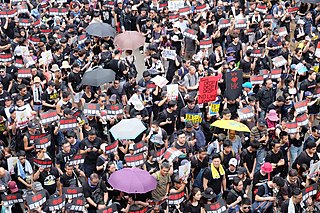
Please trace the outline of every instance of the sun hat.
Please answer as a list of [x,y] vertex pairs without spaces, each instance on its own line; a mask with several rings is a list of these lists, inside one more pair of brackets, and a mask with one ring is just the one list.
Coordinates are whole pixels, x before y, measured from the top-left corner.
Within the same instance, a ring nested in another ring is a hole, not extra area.
[[273,170],[271,163],[267,162],[265,162],[261,167],[261,171],[262,171],[266,173],[271,173]]
[[270,110],[267,116],[267,118],[271,121],[278,121],[279,119],[279,118],[276,111],[274,110]]

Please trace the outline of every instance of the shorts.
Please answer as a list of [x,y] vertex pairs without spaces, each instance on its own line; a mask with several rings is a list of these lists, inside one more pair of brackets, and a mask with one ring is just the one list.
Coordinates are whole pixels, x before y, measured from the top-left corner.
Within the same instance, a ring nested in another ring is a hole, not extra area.
[[34,111],[38,111],[42,110],[42,105],[34,105],[33,108]]
[[82,96],[84,92],[83,91],[79,91],[81,92],[76,93],[73,98],[74,103],[79,103]]

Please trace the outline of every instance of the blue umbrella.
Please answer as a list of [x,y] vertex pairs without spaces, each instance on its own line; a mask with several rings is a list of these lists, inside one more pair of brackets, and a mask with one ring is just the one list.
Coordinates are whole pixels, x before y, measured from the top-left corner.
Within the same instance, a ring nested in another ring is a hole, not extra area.
[[126,139],[134,139],[145,130],[146,130],[146,128],[143,124],[141,120],[137,118],[133,118],[129,119],[124,119],[110,129],[111,134],[112,134],[115,139],[121,139],[119,140]]

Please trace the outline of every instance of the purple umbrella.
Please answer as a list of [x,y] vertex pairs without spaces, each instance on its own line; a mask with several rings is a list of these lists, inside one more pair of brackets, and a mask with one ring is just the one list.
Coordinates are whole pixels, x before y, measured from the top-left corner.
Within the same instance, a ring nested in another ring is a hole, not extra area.
[[157,180],[146,171],[141,169],[135,168],[125,168],[112,173],[108,181],[111,186],[115,189],[124,192],[131,194],[140,193],[145,193],[151,191],[155,189],[157,185]]

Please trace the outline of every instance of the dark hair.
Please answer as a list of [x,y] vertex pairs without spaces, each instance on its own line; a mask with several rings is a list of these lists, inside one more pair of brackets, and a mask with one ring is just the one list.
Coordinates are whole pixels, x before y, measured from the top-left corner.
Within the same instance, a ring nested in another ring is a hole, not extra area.
[[170,100],[168,104],[168,108],[172,108],[176,106],[177,105],[177,101],[173,100]]
[[62,94],[62,98],[68,98],[70,96],[70,92],[66,91],[63,91]]
[[293,177],[298,175],[298,171],[295,169],[291,169],[288,174],[290,177]]
[[232,146],[232,142],[230,140],[226,139],[223,143],[223,147],[228,147]]
[[161,169],[164,168],[170,169],[170,164],[167,162],[163,162],[161,165]]
[[16,98],[16,102],[20,100],[23,101],[24,101],[24,99],[21,95],[17,95]]
[[297,196],[301,194],[302,192],[300,188],[296,187],[294,187],[292,191],[292,195],[295,196]]
[[227,108],[222,110],[222,115],[230,114],[231,113],[230,109]]
[[219,153],[216,153],[212,155],[212,160],[218,158],[221,160],[221,157]]
[[17,156],[19,157],[23,156],[27,156],[26,155],[25,151],[21,150],[17,152]]
[[206,147],[200,147],[198,151],[198,153],[207,152],[207,151]]
[[255,140],[251,142],[250,145],[252,148],[257,149],[260,147],[260,143],[256,140]]
[[235,176],[232,182],[232,183],[234,186],[238,186],[241,180],[240,178],[236,176],[236,178]]
[[285,180],[281,177],[277,176],[273,178],[272,182],[276,184],[278,185],[276,186],[283,187],[285,183]]
[[251,201],[250,198],[243,198],[241,202],[241,205],[251,205]]
[[193,187],[191,191],[191,194],[189,200],[192,201],[197,192],[198,193],[200,190],[201,192],[201,189],[197,187]]
[[92,129],[88,131],[88,135],[97,135],[97,133],[95,129],[93,127]]
[[151,124],[154,125],[159,126],[159,122],[155,120],[154,121],[153,120]]
[[270,144],[272,148],[273,147],[277,144],[280,144],[280,141],[277,139],[273,139],[275,140],[272,140]]
[[90,180],[97,179],[99,179],[99,177],[97,173],[92,173],[90,176]]
[[26,86],[25,84],[22,84],[18,85],[18,87],[19,91],[27,87]]
[[183,134],[184,134],[186,133],[182,130],[178,130],[176,133],[177,137]]
[[318,146],[316,144],[314,141],[309,141],[308,143],[307,141],[306,149],[311,149]]
[[283,139],[284,136],[288,136],[289,135],[288,132],[284,131],[281,131],[279,135],[281,140],[282,139]]
[[317,132],[318,131],[318,127],[316,126],[312,126],[311,129],[312,132]]

